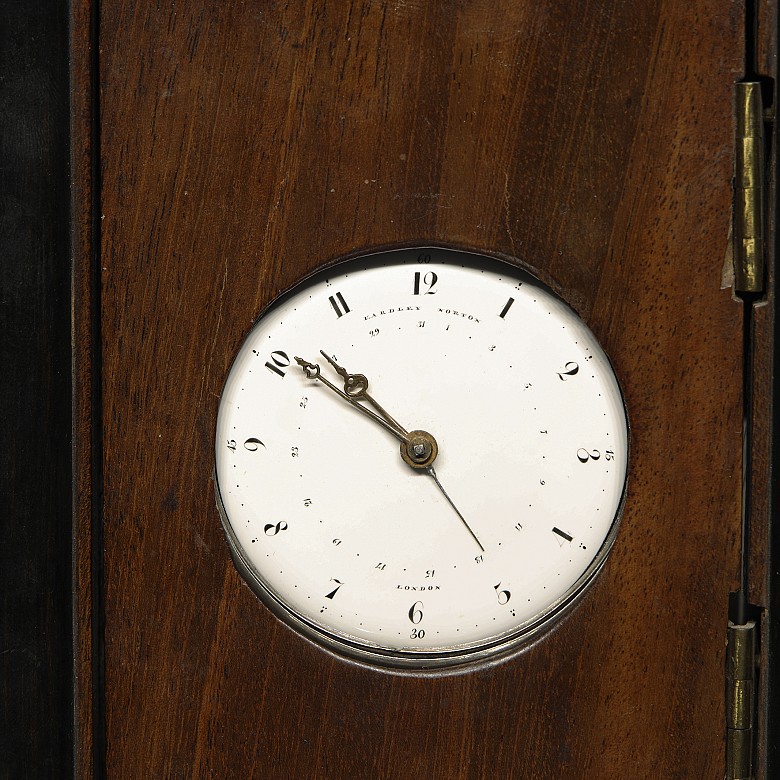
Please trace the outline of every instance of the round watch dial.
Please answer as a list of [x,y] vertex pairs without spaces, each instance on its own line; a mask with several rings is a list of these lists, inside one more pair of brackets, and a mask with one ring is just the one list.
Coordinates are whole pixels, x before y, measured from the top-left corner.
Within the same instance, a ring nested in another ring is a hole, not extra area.
[[216,480],[220,509],[236,564],[251,586],[280,617],[326,647],[372,663],[398,667],[437,668],[486,658],[515,648],[558,615],[585,588],[603,562],[616,532],[625,488],[628,457],[628,426],[622,396],[609,360],[579,316],[537,280],[513,266],[482,256],[439,247],[385,252],[337,264],[305,280],[264,311],[242,345],[231,368],[219,406],[216,437]]

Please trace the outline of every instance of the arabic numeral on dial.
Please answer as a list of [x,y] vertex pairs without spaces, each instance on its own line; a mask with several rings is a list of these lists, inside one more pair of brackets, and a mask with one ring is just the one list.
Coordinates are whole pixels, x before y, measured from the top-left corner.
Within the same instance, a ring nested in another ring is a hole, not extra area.
[[514,298],[511,297],[510,296],[499,315],[500,318],[504,319],[515,300]]
[[424,638],[425,634],[425,629],[418,629],[416,628],[411,630],[410,638],[415,639],[420,639]]
[[605,459],[606,461],[610,461],[614,460],[614,452],[610,450],[606,450],[605,453]]
[[477,564],[484,562],[484,556],[482,554],[475,556],[475,558],[474,559]]
[[583,448],[577,449],[577,456],[578,460],[582,463],[586,463],[590,460],[596,461],[600,459],[601,455],[600,451],[595,449],[589,451]]
[[281,532],[288,530],[288,526],[285,521],[281,521],[274,524],[266,524],[264,527],[264,531],[265,535],[270,536],[275,536]]
[[557,373],[561,381],[566,381],[568,378],[577,374],[579,370],[579,365],[575,362],[571,361],[566,363],[562,371]]
[[501,582],[494,586],[499,604],[504,605],[508,603],[511,597],[511,592],[505,589],[499,590],[501,586]]
[[423,618],[423,614],[422,610],[424,605],[421,601],[416,601],[411,607],[408,612],[408,616],[410,620],[413,624],[419,624]]
[[431,569],[432,570],[426,570],[425,578],[433,578],[435,574],[435,570]]
[[[436,273],[432,271],[423,274],[420,272],[415,272],[414,277],[414,295],[427,294],[435,294],[436,292],[433,288],[438,281],[438,277]],[[428,288],[421,293],[421,286],[423,285]]]
[[291,448],[291,457],[296,458],[299,456],[299,448],[295,446],[294,446],[292,447]]
[[265,363],[265,367],[267,368],[281,377],[285,377],[285,370],[290,364],[290,358],[285,352],[276,350],[271,353],[271,360]]
[[554,526],[551,531],[559,537],[559,546],[563,546],[564,543],[571,543],[574,537],[566,532]]
[[247,439],[244,443],[244,448],[250,452],[254,452],[258,450],[259,446],[265,447],[264,443],[260,440],[256,438],[252,437]]
[[431,255],[426,253],[424,254],[420,254],[417,259],[418,264],[426,264],[430,263],[431,259]]
[[335,297],[330,295],[329,301],[337,316],[337,318],[341,318],[345,314],[349,313],[350,309],[343,296],[340,292],[336,292]]
[[235,452],[237,444],[236,442],[237,441],[232,439],[227,441],[227,446],[231,451]]

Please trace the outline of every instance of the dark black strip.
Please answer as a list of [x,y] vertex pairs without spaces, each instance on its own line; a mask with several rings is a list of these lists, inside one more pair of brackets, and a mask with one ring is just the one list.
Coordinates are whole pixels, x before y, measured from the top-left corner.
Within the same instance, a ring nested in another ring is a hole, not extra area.
[[741,533],[740,548],[740,581],[739,590],[731,597],[729,618],[735,625],[743,625],[754,616],[748,601],[749,586],[750,532],[752,513],[752,463],[753,441],[752,433],[753,415],[754,344],[753,307],[754,303],[751,296],[743,296],[743,316],[742,421]]
[[72,571],[72,473],[71,348],[70,161],[68,37],[69,8],[65,0],[0,0],[0,368],[0,665],[0,778],[68,778],[73,776]]
[[755,80],[757,76],[757,56],[756,52],[757,22],[756,5],[755,0],[745,0],[745,31],[744,64],[745,80],[750,81]]
[[91,461],[92,599],[92,638],[93,772],[96,780],[106,778],[105,668],[105,625],[103,560],[104,540],[103,528],[104,484],[103,464],[102,327],[101,220],[102,204],[100,73],[100,0],[92,0],[91,6],[90,33],[92,58],[91,69],[91,175],[92,183],[91,230],[92,236],[91,298],[93,307],[91,327],[92,357]]

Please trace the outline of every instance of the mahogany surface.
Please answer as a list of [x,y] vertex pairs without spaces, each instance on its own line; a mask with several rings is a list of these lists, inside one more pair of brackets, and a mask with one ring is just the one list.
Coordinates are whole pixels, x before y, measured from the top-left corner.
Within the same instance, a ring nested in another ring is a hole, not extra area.
[[[738,565],[740,429],[740,308],[720,283],[731,218],[732,86],[742,71],[742,6],[719,2],[422,2],[160,2],[103,0],[100,4],[101,298],[106,765],[109,777],[124,778],[710,778],[722,776],[724,748],[724,649],[728,591],[735,588]],[[533,647],[494,667],[444,677],[400,676],[366,669],[324,653],[279,623],[243,583],[232,564],[216,508],[212,475],[216,409],[230,361],[259,311],[276,295],[317,266],[359,249],[439,241],[517,258],[573,303],[611,356],[625,393],[632,433],[629,490],[621,530],[605,569],[576,609]]]

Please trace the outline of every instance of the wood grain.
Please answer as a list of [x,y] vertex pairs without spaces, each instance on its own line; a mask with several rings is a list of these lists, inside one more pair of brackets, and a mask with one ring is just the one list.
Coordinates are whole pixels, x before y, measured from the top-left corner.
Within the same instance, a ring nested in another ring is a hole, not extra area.
[[69,34],[70,77],[71,191],[72,307],[71,311],[73,458],[72,542],[73,654],[73,776],[77,778],[100,777],[103,770],[102,653],[102,580],[100,564],[102,545],[102,444],[102,364],[100,350],[100,284],[97,266],[100,258],[99,233],[99,215],[95,213],[99,195],[99,154],[96,56],[96,9],[91,0],[83,0],[70,5]]
[[[723,679],[727,593],[736,586],[739,522],[740,310],[719,281],[729,233],[732,159],[732,84],[741,74],[741,6],[713,1],[626,3],[493,2],[191,3],[181,5],[105,0],[101,4],[102,296],[107,769],[110,777],[480,778],[715,777],[723,775]],[[357,249],[434,241],[512,256],[562,293],[584,317],[609,353],[622,382],[632,426],[632,457],[626,514],[613,553],[593,588],[572,614],[535,646],[496,667],[448,677],[405,677],[368,670],[329,656],[277,622],[233,569],[215,506],[211,473],[216,404],[231,358],[262,306],[313,268]]]

